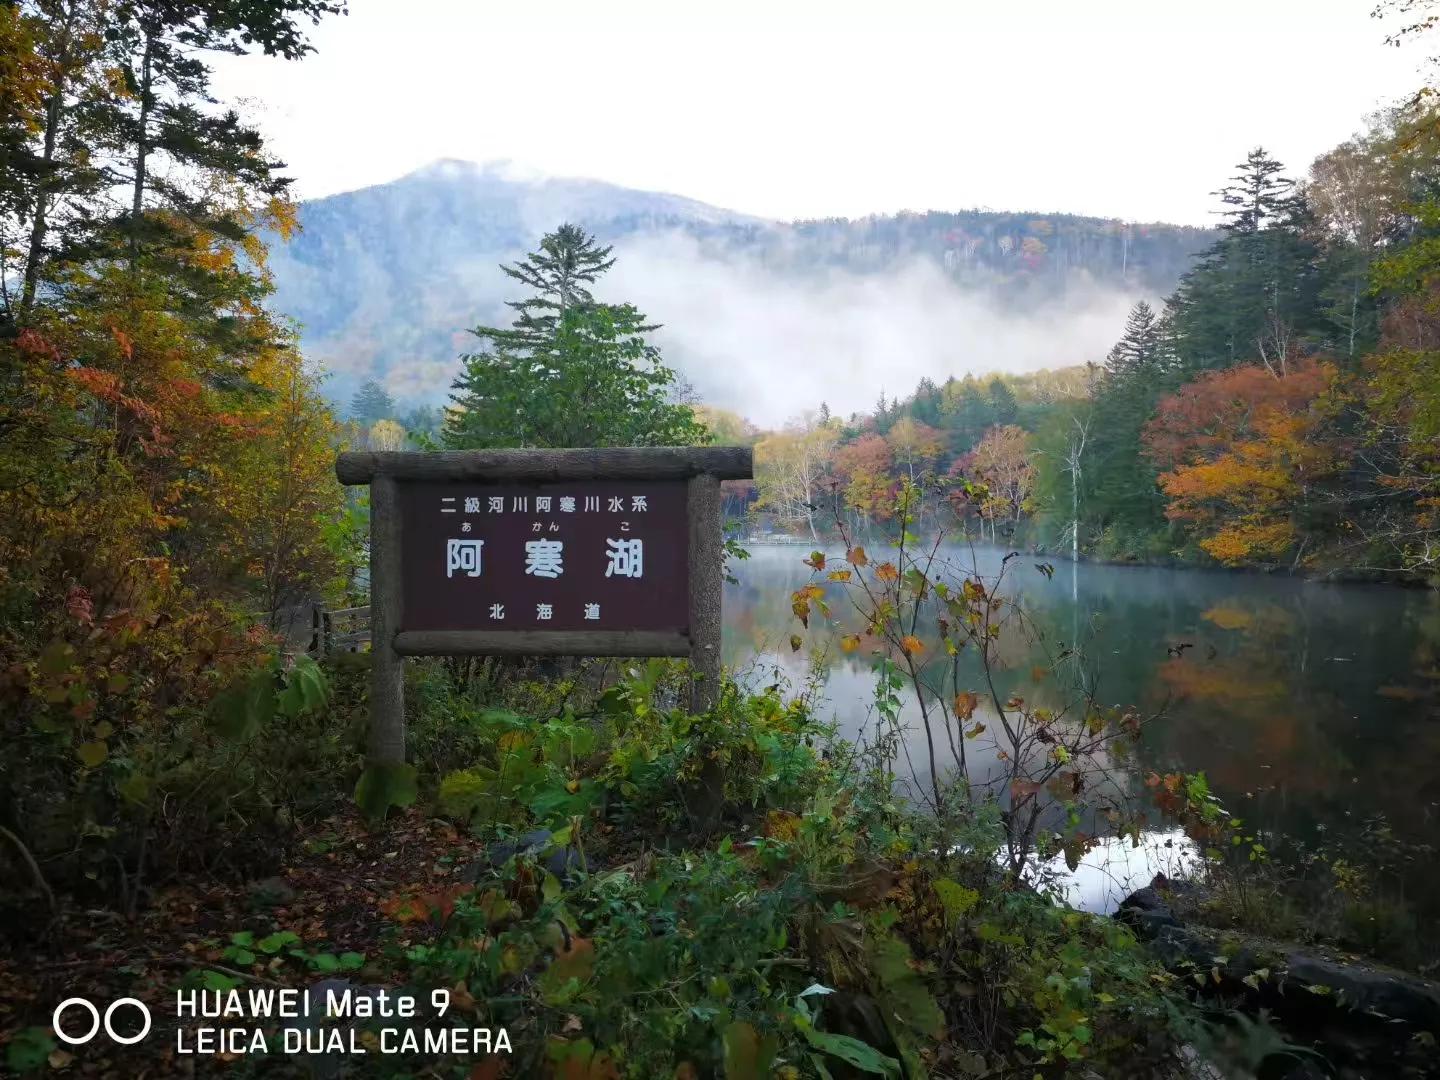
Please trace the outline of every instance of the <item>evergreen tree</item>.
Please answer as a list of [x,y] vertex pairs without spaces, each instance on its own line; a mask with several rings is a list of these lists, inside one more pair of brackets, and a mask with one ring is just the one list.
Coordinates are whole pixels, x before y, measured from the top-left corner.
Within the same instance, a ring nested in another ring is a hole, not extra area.
[[1019,406],[1014,392],[1004,380],[996,376],[990,382],[987,388],[987,397],[991,415],[987,427],[995,425],[1004,426],[1014,424],[1018,416]]
[[973,376],[967,375],[962,381],[949,383],[948,409],[941,425],[948,435],[950,453],[957,457],[967,454],[980,440],[993,422],[990,404]]
[[1135,374],[1157,372],[1164,369],[1167,351],[1161,320],[1147,302],[1141,300],[1131,309],[1121,338],[1107,356],[1104,366],[1107,376],[1110,380],[1123,379]]
[[887,433],[897,418],[894,407],[896,403],[888,401],[885,393],[882,387],[879,398],[874,411],[874,423],[877,430],[882,435]]
[[536,290],[535,295],[509,304],[517,314],[511,330],[480,326],[471,331],[489,347],[462,357],[464,369],[454,384],[443,440],[450,448],[622,446],[690,444],[706,440],[707,432],[680,397],[682,385],[644,335],[654,328],[633,305],[597,303],[587,289],[615,261],[580,230],[568,225],[542,239],[540,250],[507,272]]
[[391,418],[395,415],[395,403],[391,396],[374,379],[363,384],[352,400],[350,408],[350,417],[368,428],[379,420]]
[[1294,180],[1282,175],[1284,167],[1279,161],[1269,156],[1263,148],[1257,147],[1250,152],[1244,162],[1236,166],[1240,171],[1226,186],[1214,192],[1229,209],[1220,211],[1225,220],[1220,227],[1230,235],[1255,235],[1272,225],[1287,219],[1294,213],[1297,203]]
[[[515,265],[500,267],[506,275],[533,290],[533,295],[506,304],[517,313],[511,328],[480,327],[473,332],[498,347],[517,348],[541,348],[554,339],[561,316],[573,306],[594,304],[594,298],[587,286],[592,285],[614,265],[611,246],[601,247],[594,238],[575,225],[566,223],[541,239],[540,248]],[[657,327],[637,324],[636,332],[647,332]]]
[[1258,358],[1281,368],[1309,342],[1327,334],[1319,303],[1321,278],[1318,249],[1309,237],[1310,213],[1304,198],[1295,192],[1293,181],[1281,176],[1282,165],[1258,148],[1249,154],[1231,183],[1217,192],[1224,206],[1223,236],[1203,255],[1195,268],[1186,274],[1166,306],[1180,363],[1189,371],[1229,367]]
[[932,427],[939,427],[942,423],[942,408],[944,399],[940,389],[929,377],[922,377],[919,382],[910,409],[910,414],[919,422]]

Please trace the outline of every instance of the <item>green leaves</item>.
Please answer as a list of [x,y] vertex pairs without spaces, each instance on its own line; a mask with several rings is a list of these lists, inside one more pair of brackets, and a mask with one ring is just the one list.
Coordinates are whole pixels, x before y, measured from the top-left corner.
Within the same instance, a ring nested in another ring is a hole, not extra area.
[[961,885],[949,879],[943,878],[936,881],[933,886],[948,920],[952,923],[972,910],[981,898],[978,891]]
[[49,1029],[42,1027],[30,1027],[20,1031],[11,1038],[6,1048],[6,1063],[9,1069],[17,1073],[22,1073],[38,1070],[44,1066],[50,1053],[57,1048],[57,1044]]
[[856,1038],[817,1030],[806,1021],[797,1025],[809,1044],[817,1049],[834,1056],[867,1073],[889,1077],[897,1077],[901,1075],[900,1061],[883,1054],[868,1044]]
[[292,666],[283,676],[284,687],[277,696],[276,705],[278,712],[288,718],[296,718],[305,713],[320,709],[328,699],[328,686],[322,671],[316,662],[308,656],[296,657]]
[[230,686],[213,700],[210,711],[213,727],[225,737],[238,741],[250,738],[278,716],[292,720],[322,708],[328,699],[329,689],[324,674],[312,658],[300,655],[287,669],[279,657]]
[[224,737],[237,741],[248,739],[275,716],[275,677],[272,669],[266,668],[254,673],[237,685],[231,687],[216,697],[212,703],[210,713],[213,726]]
[[945,1028],[944,1017],[925,980],[912,966],[912,956],[907,943],[892,934],[872,931],[866,938],[866,956],[868,964],[878,983],[878,995],[885,1008],[887,1020],[897,1022],[905,1028],[933,1039],[943,1038]]
[[373,821],[382,820],[391,807],[403,808],[413,805],[418,795],[418,781],[415,767],[408,764],[380,764],[372,763],[365,769],[356,785],[354,796],[356,802],[366,817]]

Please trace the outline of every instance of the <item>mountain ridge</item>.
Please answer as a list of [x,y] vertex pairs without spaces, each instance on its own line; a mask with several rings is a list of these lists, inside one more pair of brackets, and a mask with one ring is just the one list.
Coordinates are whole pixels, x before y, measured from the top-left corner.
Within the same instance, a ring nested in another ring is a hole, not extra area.
[[[713,367],[763,378],[766,370],[747,362],[752,353],[789,367],[801,353],[830,353],[848,373],[869,379],[876,369],[922,370],[939,379],[983,366],[1030,371],[1054,351],[1052,367],[1097,358],[1115,337],[1128,304],[1166,294],[1215,230],[1072,214],[1007,211],[919,211],[785,222],[744,214],[678,195],[630,188],[591,178],[543,176],[506,161],[478,163],[443,157],[390,181],[301,203],[298,236],[271,249],[277,308],[299,322],[302,347],[331,374],[327,393],[343,403],[365,379],[376,378],[407,404],[441,402],[459,365],[458,356],[475,345],[465,328],[504,321],[514,287],[499,265],[515,261],[564,220],[575,222],[616,248],[617,264],[598,292],[602,299],[632,301],[665,328],[658,339],[667,356],[709,401],[743,408],[744,397],[713,374]],[[886,331],[882,323],[898,317],[916,325]]]

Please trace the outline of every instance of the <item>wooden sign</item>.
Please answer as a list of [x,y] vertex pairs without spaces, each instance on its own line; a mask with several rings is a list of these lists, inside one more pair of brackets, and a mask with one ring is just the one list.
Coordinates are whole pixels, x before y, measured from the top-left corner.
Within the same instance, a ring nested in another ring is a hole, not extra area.
[[371,486],[370,578],[372,643],[371,760],[380,763],[404,762],[403,655],[530,655],[689,656],[693,670],[692,707],[698,711],[711,702],[719,677],[722,552],[719,481],[752,476],[752,455],[745,447],[343,453],[336,461],[340,482]]

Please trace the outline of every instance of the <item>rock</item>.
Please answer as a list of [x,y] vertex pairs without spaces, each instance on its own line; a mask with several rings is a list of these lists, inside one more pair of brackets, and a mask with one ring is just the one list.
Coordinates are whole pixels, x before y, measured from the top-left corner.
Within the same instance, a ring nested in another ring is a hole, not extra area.
[[296,890],[281,877],[275,876],[252,882],[249,887],[249,896],[253,905],[260,907],[274,907],[286,905],[293,902],[297,895]]
[[1186,925],[1176,916],[1162,890],[1151,885],[1124,900],[1115,916],[1130,925],[1169,970],[1186,973],[1210,973],[1208,982],[1260,1001],[1280,1015],[1301,1013],[1312,1019],[1323,1012],[1332,1021],[1345,1014],[1396,1021],[1440,1035],[1440,986],[1404,972],[1358,961],[1341,961],[1316,948],[1306,948],[1261,937]]
[[492,844],[485,853],[468,864],[459,871],[460,880],[472,883],[479,881],[514,857],[536,858],[543,867],[562,881],[573,881],[581,869],[580,852],[572,846],[552,848],[553,833],[542,829],[528,832],[512,839]]
[[1168,901],[1159,888],[1152,884],[1133,893],[1121,902],[1115,917],[1131,927],[1139,938],[1146,940],[1153,939],[1163,927],[1181,925],[1179,918],[1175,915]]

